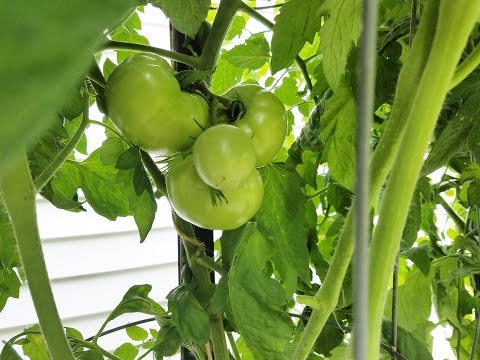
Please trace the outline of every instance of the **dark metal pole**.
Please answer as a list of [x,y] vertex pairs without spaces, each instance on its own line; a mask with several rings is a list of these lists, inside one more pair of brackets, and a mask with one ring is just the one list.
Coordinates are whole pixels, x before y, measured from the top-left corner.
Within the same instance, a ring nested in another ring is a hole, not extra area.
[[[214,252],[213,231],[204,229],[194,226],[194,233],[196,238],[205,245],[206,249],[205,250],[207,255],[213,257]],[[183,47],[185,40],[185,36],[170,25],[170,39],[171,49],[178,52],[190,55],[190,52]],[[185,267],[187,267],[186,255],[182,240],[180,236],[178,236],[178,278],[180,285],[182,282],[182,272]],[[181,360],[195,360],[194,355],[185,348],[181,347]],[[176,71],[188,70],[189,66],[176,62],[172,62],[173,69]],[[214,280],[214,272],[211,272],[212,283]],[[188,189],[184,190],[188,192]]]

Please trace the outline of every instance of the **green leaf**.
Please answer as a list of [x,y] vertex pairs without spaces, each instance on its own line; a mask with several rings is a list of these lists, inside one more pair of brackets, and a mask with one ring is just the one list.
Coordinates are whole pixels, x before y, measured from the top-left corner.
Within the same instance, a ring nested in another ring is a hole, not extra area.
[[126,150],[124,142],[120,138],[114,137],[110,137],[105,140],[100,148],[100,158],[101,162],[105,165],[112,165],[116,163],[120,155]]
[[79,360],[103,360],[104,358],[102,354],[99,350],[95,349],[91,349],[81,353],[79,357]]
[[352,192],[354,187],[355,167],[356,117],[356,103],[350,88],[341,87],[333,96],[326,101],[324,113],[321,119],[321,130],[320,135],[325,145],[325,149],[323,153],[323,159],[327,161],[331,174],[337,182],[348,190]]
[[443,131],[433,146],[422,170],[422,174],[428,174],[443,166],[452,158],[464,150],[468,141],[474,150],[478,143],[478,138],[472,130],[479,121],[480,107],[480,93],[468,98],[460,107],[453,118],[449,120]]
[[106,81],[108,79],[110,75],[116,67],[116,65],[113,61],[108,58],[107,58],[104,63],[103,68],[103,75]]
[[[423,342],[416,338],[413,334],[402,327],[397,326],[397,351],[404,357],[409,360],[433,360],[431,353],[427,344]],[[391,321],[385,319],[382,324],[382,334],[389,344],[390,343],[391,335]]]
[[138,326],[131,326],[125,329],[127,334],[132,340],[137,341],[145,341],[148,337],[148,332],[144,329]]
[[242,238],[245,225],[237,229],[223,231],[220,239],[221,245],[222,257],[222,266],[228,271],[232,265],[233,259],[237,248]]
[[[119,357],[120,359],[125,360],[134,360],[138,353],[139,353],[139,349],[132,344],[127,342],[123,344],[115,350],[113,354]],[[127,328],[127,334],[128,332],[128,328]],[[130,334],[129,335],[131,338]]]
[[254,70],[261,68],[270,58],[269,50],[270,51],[269,45],[263,34],[256,34],[247,39],[243,45],[237,45],[230,50],[223,54],[222,58],[238,68]]
[[202,345],[206,343],[210,337],[209,316],[187,286],[180,286],[172,290],[167,296],[169,309],[172,314],[172,322],[183,339],[190,340]]
[[100,155],[100,151],[96,150],[84,161],[80,163],[66,163],[66,167],[75,167],[81,182],[79,186],[82,190],[87,201],[97,213],[113,221],[119,216],[127,216],[131,214],[129,207],[128,200],[124,193],[122,184],[117,183],[116,179],[118,170],[113,166],[106,166],[101,162]]
[[21,282],[16,272],[12,269],[0,269],[0,311],[3,309],[9,297],[18,298],[21,284]]
[[14,349],[10,344],[5,344],[0,355],[0,360],[22,360],[22,358]]
[[285,77],[282,81],[281,85],[275,88],[274,93],[282,102],[285,106],[293,106],[301,102],[302,98],[297,94],[299,87],[295,78],[289,77]]
[[422,272],[427,278],[429,276],[431,261],[429,254],[430,249],[428,245],[423,245],[418,247],[413,247],[403,252],[402,251],[402,255],[410,259]]
[[126,150],[121,154],[119,156],[115,164],[115,168],[122,170],[127,170],[134,169],[141,160],[140,151],[139,147],[134,146]]
[[[398,317],[398,324],[409,331],[413,331],[421,324],[429,318],[431,311],[431,293],[430,288],[431,276],[427,277],[416,267],[414,266],[408,275],[403,285],[398,287],[397,295],[398,307],[397,305]],[[390,289],[385,312],[385,314],[391,314],[391,291]],[[411,309],[415,309],[415,311],[411,311]]]
[[236,251],[234,261],[229,273],[229,278],[228,282],[231,308],[238,329],[256,360],[281,360],[290,358],[289,348],[293,332],[293,327],[290,318],[279,309],[285,303],[285,295],[281,285],[276,281],[262,272],[268,259],[271,255],[271,250],[266,241],[252,223],[245,227],[241,242]]
[[68,338],[83,340],[84,338],[80,331],[77,330],[77,329],[70,327],[65,327],[65,331]]
[[342,343],[345,336],[344,331],[338,327],[332,326],[328,323],[337,323],[335,316],[330,316],[329,320],[327,320],[327,323],[322,330],[317,339],[314,346],[315,352],[322,354],[326,356],[331,356],[330,352]]
[[201,24],[206,18],[211,2],[210,0],[149,0],[150,3],[155,6],[161,8],[164,13],[170,20],[172,24],[178,31],[187,35],[193,38],[199,29]]
[[151,285],[145,285],[134,285],[128,290],[121,301],[107,318],[106,323],[126,313],[142,313],[159,317],[163,317],[166,311],[152,299],[148,295],[151,290]]
[[84,103],[82,91],[77,88],[72,92],[67,100],[59,111],[61,115],[69,120],[73,120],[81,115],[83,110],[83,103]]
[[[44,338],[41,334],[29,334],[25,337],[30,341],[28,343],[22,344],[22,349],[24,354],[30,358],[30,360],[50,360],[50,358]],[[25,330],[39,330],[38,324],[33,327]]]
[[[54,122],[54,115],[63,105],[82,79],[90,64],[92,52],[97,48],[99,39],[103,37],[103,30],[116,23],[117,19],[129,9],[139,4],[138,0],[108,0],[99,2],[94,0],[66,3],[61,6],[47,6],[43,3],[25,0],[7,2],[3,5],[0,18],[3,30],[1,36],[2,50],[4,54],[15,54],[15,56],[3,56],[0,61],[0,79],[5,90],[0,98],[0,106],[2,110],[2,117],[0,121],[0,151],[2,158],[0,165],[0,174],[4,171],[10,162],[31,143],[34,138]],[[64,29],[76,29],[72,33]]]
[[183,342],[183,340],[179,333],[178,334],[177,328],[172,325],[168,325],[161,328],[159,332],[154,345],[153,350],[157,358],[160,356],[171,356],[175,355]]
[[288,66],[298,54],[307,41],[313,43],[315,35],[319,30],[321,25],[321,18],[322,14],[319,10],[325,0],[291,0],[281,7],[280,12],[275,18],[275,24],[273,29],[272,44],[272,60],[271,65],[272,74]]
[[[41,189],[40,194],[58,208],[76,212],[85,211],[78,200],[77,192],[79,183],[78,173],[68,165],[66,162],[57,172],[55,177]],[[35,179],[44,171],[63,148],[59,138],[53,132],[49,131],[43,136],[35,141],[28,152],[29,165],[32,176]]]
[[404,228],[400,245],[400,250],[406,250],[411,248],[415,242],[417,238],[418,231],[420,230],[422,222],[422,202],[420,188],[419,190],[418,186],[414,193],[407,218],[406,223]]
[[334,206],[335,210],[341,215],[346,216],[351,205],[353,197],[353,195],[351,192],[335,183],[330,182],[327,189],[327,198],[329,203]]
[[218,283],[215,287],[215,291],[213,296],[208,307],[208,312],[211,314],[216,314],[220,315],[224,312],[227,304],[228,298],[228,280],[227,276],[222,276]]
[[277,255],[303,279],[308,283],[310,281],[309,260],[306,237],[305,224],[305,198],[302,191],[302,180],[295,170],[284,164],[272,164],[264,167],[261,172],[264,185],[264,197],[260,208],[255,217],[260,232],[271,244]]
[[480,183],[477,181],[475,181],[470,183],[467,190],[468,202],[471,206],[480,205]]
[[10,220],[2,201],[0,196],[0,263],[1,267],[5,268],[9,268],[20,265],[19,255],[16,243],[16,239],[14,233]]
[[246,25],[247,20],[245,19],[244,15],[236,15],[233,19],[229,29],[225,38],[226,41],[233,40],[236,36],[240,37],[241,36]]
[[322,7],[321,11],[328,11],[330,15],[321,28],[319,33],[321,39],[320,46],[320,50],[323,55],[323,60],[322,62],[325,76],[331,88],[335,91],[341,84],[342,77],[345,73],[348,57],[353,45],[356,44],[360,34],[360,24],[361,4],[361,0],[326,0]]
[[224,93],[232,87],[241,81],[243,69],[237,67],[233,65],[229,62],[225,60],[221,57],[217,64],[214,75],[213,74],[211,85],[211,89],[214,93],[219,94]]

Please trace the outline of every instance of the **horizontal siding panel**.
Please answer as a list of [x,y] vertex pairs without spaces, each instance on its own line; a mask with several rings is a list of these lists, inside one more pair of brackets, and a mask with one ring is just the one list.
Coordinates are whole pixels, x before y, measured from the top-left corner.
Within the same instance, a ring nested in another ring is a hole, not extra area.
[[[100,312],[110,312],[118,304],[125,293],[131,286],[139,284],[151,284],[153,288],[150,296],[158,302],[164,300],[169,291],[178,284],[176,263],[140,269],[101,274],[56,281],[52,283],[53,290],[60,316],[65,319],[78,317]],[[23,286],[20,299],[10,299],[5,308],[0,314],[0,324],[3,329],[14,327],[22,327],[36,322],[36,316],[27,286]]]
[[178,245],[176,233],[173,228],[161,228],[152,230],[145,242],[139,243],[137,231],[127,231],[119,233],[115,233],[64,238],[44,242],[43,247],[50,278],[52,281],[77,276],[92,275],[105,272],[124,270],[134,270],[135,268],[176,262]]
[[[85,212],[76,213],[58,209],[53,206],[47,201],[44,199],[37,201],[37,214],[41,239],[46,240],[54,238],[60,238],[91,235],[106,234],[132,230],[136,230],[136,226],[133,217],[120,217],[115,221],[111,221],[95,213],[91,207],[86,204],[83,206],[88,210]],[[172,227],[171,212],[168,202],[164,197],[158,201],[158,209],[153,227],[158,228]]]

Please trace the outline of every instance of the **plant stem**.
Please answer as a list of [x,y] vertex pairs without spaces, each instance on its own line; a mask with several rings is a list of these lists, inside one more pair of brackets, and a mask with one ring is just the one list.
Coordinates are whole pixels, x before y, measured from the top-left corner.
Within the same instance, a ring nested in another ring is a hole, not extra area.
[[198,70],[210,70],[214,68],[217,61],[218,55],[222,44],[232,20],[235,14],[241,5],[243,0],[222,0],[220,4],[209,34],[206,41],[198,62]]
[[166,196],[167,194],[165,179],[165,177],[153,160],[150,155],[143,150],[140,151],[143,163],[153,179],[158,191],[163,195]]
[[440,112],[458,61],[465,46],[469,35],[479,15],[480,0],[460,0],[455,2],[444,1],[440,3],[439,17],[432,49],[419,84],[413,104],[406,123],[406,127],[401,143],[401,148],[407,150],[398,153],[384,196],[379,213],[379,220],[372,239],[370,258],[369,313],[371,327],[369,337],[369,359],[377,359],[379,355],[379,346],[382,318],[386,297],[386,291],[405,222],[408,213],[411,200],[423,162],[423,157]]
[[101,352],[103,356],[104,356],[109,359],[114,360],[122,360],[122,359],[111,353],[107,351],[98,345],[87,341],[83,341],[78,339],[72,339],[74,342],[86,348],[92,349],[93,350],[97,350]]
[[[130,327],[135,326],[146,323],[156,321],[156,317],[150,317],[152,318],[148,318],[129,323],[110,329],[106,331],[101,332],[99,336],[97,337],[100,337],[117,332],[118,331],[126,329]],[[85,339],[86,343],[92,341],[95,337],[96,336],[92,336],[90,337]]]
[[62,149],[47,167],[42,172],[35,180],[34,183],[37,193],[46,185],[58,170],[63,164],[68,157],[72,152],[80,140],[84,133],[86,128],[89,123],[89,97],[86,93],[85,95],[83,107],[83,113],[81,122],[77,130],[73,136],[63,149]]
[[190,66],[196,68],[199,62],[199,58],[189,55],[182,54],[174,51],[164,49],[141,44],[132,43],[115,41],[106,41],[103,45],[100,51],[111,50],[125,50],[137,52],[145,52],[155,54]]
[[231,332],[227,332],[227,337],[229,341],[230,346],[232,349],[233,355],[235,360],[241,360],[241,357],[238,349],[236,345],[235,341]]
[[[173,217],[177,232],[182,239],[189,268],[197,282],[197,290],[201,298],[208,298],[211,286],[210,269],[204,266],[199,264],[196,260],[198,257],[197,253],[200,252],[198,247],[196,247],[190,239],[195,239],[195,235],[193,226],[180,218],[173,212]],[[215,356],[215,360],[229,360],[229,352],[226,344],[225,333],[222,319],[218,315],[210,314],[210,338],[212,342]]]
[[36,190],[30,173],[27,157],[24,153],[14,164],[7,173],[3,174],[0,180],[0,193],[13,227],[20,255],[37,316],[50,354],[53,360],[75,360],[66,338],[54,299],[43,255],[38,229],[35,202]]
[[441,195],[437,195],[436,199],[438,203],[442,206],[448,215],[452,219],[456,226],[459,232],[463,232],[466,227],[466,226],[464,222],[460,217],[451,207]]
[[123,136],[119,131],[112,127],[102,122],[95,120],[89,120],[89,123],[104,127],[106,129],[112,132],[116,135],[129,146],[133,146],[133,143],[132,143]]
[[[371,174],[370,205],[372,205],[392,166],[393,161],[398,151],[400,139],[405,126],[405,117],[401,111],[408,111],[412,105],[412,94],[416,88],[419,75],[423,70],[424,65],[428,56],[436,24],[438,1],[430,0],[426,4],[423,16],[416,35],[415,40],[406,62],[401,71],[399,76],[395,101],[387,125],[371,160]],[[331,263],[321,287],[315,296],[323,306],[319,309],[314,309],[301,338],[297,345],[292,360],[302,360],[306,359],[329,316],[333,312],[338,301],[343,281],[353,253],[353,214],[351,209],[346,218],[345,223],[339,237]],[[352,204],[352,209],[356,206]]]
[[[246,4],[242,2],[239,8],[240,11],[248,15],[256,20],[269,29],[272,30],[275,24],[269,20],[254,9]],[[313,86],[310,76],[309,76],[305,62],[298,54],[295,58],[295,61],[301,72],[305,80],[308,89],[312,92]]]
[[473,71],[480,65],[480,45],[477,45],[475,48],[461,64],[457,68],[450,85],[450,88],[454,88],[461,82]]
[[213,259],[210,257],[204,255],[202,256],[197,256],[196,258],[196,262],[201,265],[207,267],[207,268],[212,270],[223,276],[227,274],[226,270],[219,264]]
[[371,124],[374,111],[376,68],[377,20],[378,4],[377,0],[363,0],[363,6],[362,21],[363,29],[360,46],[360,61],[358,121],[356,143],[356,170],[355,193],[356,198],[354,211],[355,217],[354,229],[355,233],[355,254],[353,266],[354,300],[353,313],[354,317],[353,350],[357,360],[367,360],[367,349],[369,329],[368,316],[368,249],[370,237],[370,176],[369,169]]

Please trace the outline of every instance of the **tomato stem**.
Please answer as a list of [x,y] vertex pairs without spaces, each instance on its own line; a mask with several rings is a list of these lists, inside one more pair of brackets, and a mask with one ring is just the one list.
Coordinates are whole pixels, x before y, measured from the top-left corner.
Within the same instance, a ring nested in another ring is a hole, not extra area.
[[57,155],[48,166],[44,169],[40,175],[35,178],[34,184],[37,192],[39,192],[50,180],[58,170],[63,164],[79,142],[85,131],[85,130],[89,123],[89,98],[88,94],[84,93],[83,113],[81,122],[78,128],[75,133],[70,140],[66,145]]
[[0,180],[0,193],[12,223],[20,255],[30,291],[41,329],[51,356],[53,360],[75,360],[65,335],[55,302],[49,280],[41,244],[38,228],[35,203],[36,191],[29,169],[27,157],[24,153]]
[[150,155],[143,150],[140,151],[142,160],[146,168],[150,174],[158,190],[163,196],[167,196],[165,177],[156,164]]
[[104,43],[100,50],[100,51],[111,50],[125,50],[139,52],[144,52],[156,54],[181,63],[185,64],[194,68],[198,67],[199,59],[200,58],[189,55],[182,54],[175,51],[168,50],[164,49],[141,44],[131,43],[116,41],[111,40]]
[[[197,287],[198,295],[203,298],[208,298],[212,284],[210,276],[210,269],[202,264],[198,263],[198,258],[206,257],[204,248],[200,248],[194,245],[196,241],[196,237],[194,232],[193,225],[185,221],[173,212],[173,219],[177,232],[182,240],[185,250],[188,265],[193,275],[197,282]],[[215,356],[215,360],[229,360],[230,357],[226,342],[224,326],[222,318],[215,314],[209,314],[210,320],[210,337],[213,347],[213,352]],[[203,244],[197,242],[201,247]]]
[[457,86],[461,82],[472,72],[480,65],[480,45],[477,45],[475,48],[461,64],[457,68],[453,77],[450,87],[453,88]]
[[381,324],[388,286],[403,229],[413,194],[423,162],[423,156],[427,147],[455,71],[456,66],[479,14],[480,0],[460,0],[456,2],[443,1],[439,3],[438,22],[431,51],[420,82],[417,86],[418,89],[406,122],[406,127],[399,147],[408,150],[398,153],[388,182],[379,213],[379,220],[375,229],[370,249],[369,320],[371,325],[369,337],[369,359],[377,359],[379,355],[379,344],[381,332]]
[[221,0],[219,7],[210,31],[208,35],[198,63],[198,70],[211,70],[215,67],[220,49],[232,20],[235,14],[243,2],[240,0]]

